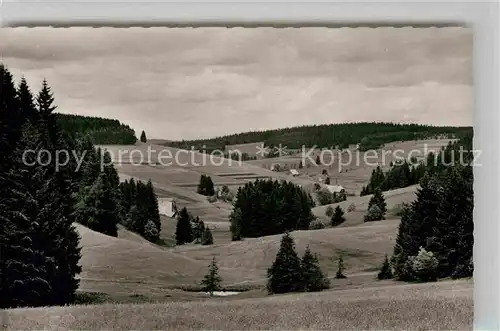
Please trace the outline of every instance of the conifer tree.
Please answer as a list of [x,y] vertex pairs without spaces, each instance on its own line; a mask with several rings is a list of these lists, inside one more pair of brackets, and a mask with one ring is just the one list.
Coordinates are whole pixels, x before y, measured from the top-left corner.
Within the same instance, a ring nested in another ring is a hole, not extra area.
[[207,227],[206,227],[203,234],[202,239],[202,245],[211,245],[214,243],[213,236],[209,228]]
[[76,209],[77,221],[81,224],[86,226],[93,230],[107,235],[117,237],[117,225],[119,221],[117,211],[116,198],[112,189],[109,185],[109,180],[103,171],[92,186],[86,189],[77,205]]
[[344,272],[344,266],[343,259],[342,255],[340,255],[338,261],[338,266],[336,274],[336,278],[338,279],[342,279],[346,278],[346,277],[343,272]]
[[141,132],[140,139],[140,141],[144,143],[148,142],[147,141],[146,134],[144,130]]
[[294,241],[290,234],[287,232],[282,236],[280,247],[275,260],[267,272],[267,276],[268,280],[267,285],[267,289],[270,294],[286,293],[291,292],[299,292],[303,290],[301,262],[295,250],[295,246]]
[[333,214],[331,218],[331,224],[332,226],[336,226],[341,224],[344,222],[345,222],[344,212],[340,206],[337,206],[335,209]]
[[[74,180],[74,170],[67,167],[56,169],[52,163],[44,174],[45,185],[38,191],[40,204],[45,206],[39,217],[39,222],[41,230],[40,234],[41,242],[44,242],[44,254],[53,258],[55,263],[53,269],[48,271],[49,282],[51,286],[51,292],[46,304],[65,304],[72,301],[79,282],[75,275],[81,272],[81,268],[78,264],[80,257],[79,236],[73,224],[75,220],[75,194],[78,188]],[[42,88],[36,99],[39,119],[37,123],[40,146],[51,153],[52,160],[56,160],[55,153],[59,150],[68,150],[67,136],[63,135],[53,112],[55,108],[53,95],[45,79],[42,84]]]
[[222,281],[221,277],[219,276],[217,263],[216,262],[215,255],[209,267],[208,273],[205,276],[201,283],[204,292],[208,292],[210,296],[213,296],[214,292],[218,290],[220,290],[220,284]]
[[193,231],[190,216],[186,208],[185,207],[180,211],[176,228],[176,244],[181,245],[187,243],[191,243],[193,240]]
[[18,97],[20,110],[22,118],[26,121],[31,121],[34,125],[38,120],[38,114],[34,102],[34,98],[28,85],[26,80],[23,76],[17,89],[17,93]]
[[387,255],[385,255],[384,261],[382,265],[378,274],[377,273],[377,278],[380,280],[393,278],[393,274],[391,268]]
[[328,278],[326,276],[321,270],[317,256],[311,252],[309,246],[307,246],[304,254],[301,261],[301,268],[303,281],[304,291],[309,292],[319,291],[325,289],[329,288],[330,283]]
[[375,219],[370,218],[370,220],[378,220],[385,219],[385,215],[387,211],[387,207],[384,196],[383,195],[381,190],[380,189],[376,189],[373,194],[373,195],[370,200],[368,206],[368,212],[373,206],[377,206],[380,211],[379,214],[377,212],[377,217],[375,217]]

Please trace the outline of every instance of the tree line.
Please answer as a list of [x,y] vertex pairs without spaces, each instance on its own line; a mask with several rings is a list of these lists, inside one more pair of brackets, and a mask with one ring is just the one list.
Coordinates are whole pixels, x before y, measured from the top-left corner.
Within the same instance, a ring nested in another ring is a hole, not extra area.
[[302,126],[270,130],[246,132],[207,139],[189,140],[176,141],[165,143],[166,146],[188,149],[192,147],[209,152],[216,150],[224,150],[226,145],[232,145],[259,142],[263,141],[265,145],[272,148],[281,144],[289,149],[300,149],[304,146],[310,147],[315,146],[322,148],[330,148],[334,147],[345,148],[352,144],[359,144],[359,150],[365,150],[378,148],[383,144],[395,141],[403,141],[439,137],[459,137],[472,131],[472,127],[459,127],[433,126],[416,124],[380,123],[363,123],[348,123]]
[[[79,244],[80,237],[73,223],[79,223],[107,235],[116,236],[118,222],[133,219],[133,208],[127,209],[126,201],[141,208],[137,214],[138,222],[132,222],[137,228],[148,228],[148,221],[153,220],[159,234],[159,217],[156,198],[151,183],[137,186],[135,200],[126,200],[121,189],[117,172],[112,163],[108,152],[95,148],[89,136],[72,134],[63,128],[56,110],[53,94],[46,80],[42,82],[40,91],[34,95],[23,77],[17,87],[12,75],[6,67],[0,64],[0,262],[0,308],[28,306],[61,305],[73,302],[79,283],[77,276],[81,271],[79,263],[81,255]],[[62,150],[68,152],[62,160],[56,161]],[[143,230],[143,235],[147,236],[147,231]],[[137,227],[137,223],[146,224]]]
[[128,145],[136,143],[137,139],[135,135],[135,131],[128,126],[115,119],[111,119],[99,117],[57,113],[55,116],[62,130],[68,134],[72,135],[76,138],[88,138],[94,145],[115,144]]
[[233,206],[233,210],[230,216],[232,236],[234,240],[278,234],[293,230],[304,230],[309,229],[310,224],[314,217],[311,210],[314,206],[313,198],[299,186],[287,181],[275,181],[271,180],[257,180],[253,182],[246,183],[243,187],[239,187]]
[[[80,259],[79,236],[74,226],[76,201],[83,179],[80,173],[74,171],[75,163],[74,158],[66,165],[57,170],[53,163],[57,150],[75,150],[79,143],[71,138],[60,126],[55,114],[54,99],[48,83],[44,80],[38,94],[34,97],[25,79],[16,86],[12,75],[5,66],[0,64],[0,243],[0,308],[28,306],[61,305],[72,302],[79,282],[76,276],[81,272]],[[37,160],[36,154],[25,154],[25,150],[44,151]]]

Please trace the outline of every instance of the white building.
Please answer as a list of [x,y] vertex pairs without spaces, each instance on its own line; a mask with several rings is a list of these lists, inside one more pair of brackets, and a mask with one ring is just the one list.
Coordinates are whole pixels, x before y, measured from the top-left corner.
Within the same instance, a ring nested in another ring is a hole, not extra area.
[[342,186],[338,185],[325,185],[326,189],[331,193],[341,193],[345,192],[345,190]]
[[172,218],[176,216],[178,209],[177,211],[177,206],[175,200],[171,198],[158,198],[159,209],[159,213],[168,217]]

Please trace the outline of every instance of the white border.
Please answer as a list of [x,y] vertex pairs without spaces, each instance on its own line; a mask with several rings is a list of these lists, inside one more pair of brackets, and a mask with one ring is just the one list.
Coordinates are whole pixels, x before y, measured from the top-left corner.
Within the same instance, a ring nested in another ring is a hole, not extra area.
[[4,0],[0,10],[0,25],[52,25],[50,23],[111,25],[122,24],[148,25],[165,23],[185,25],[192,24],[242,25],[242,23],[278,23],[295,26],[336,22],[341,24],[366,22],[389,25],[401,22],[413,23],[418,22],[465,22],[474,28],[474,72],[475,94],[474,140],[475,148],[483,151],[481,158],[482,167],[475,168],[474,175],[475,204],[474,215],[475,229],[474,260],[475,264],[474,281],[474,330],[500,330],[499,276],[499,198],[499,136],[498,95],[500,91],[499,83],[498,50],[498,27],[499,5],[497,1],[465,2],[442,1],[438,2],[424,1],[413,2],[405,1],[351,1],[347,3],[339,1],[328,1],[309,3],[305,1],[290,3],[283,1],[252,2],[230,1],[214,3],[185,1],[181,3],[154,0],[146,2],[139,0],[129,0],[101,2],[96,0],[80,1],[61,0],[57,1],[14,1]]

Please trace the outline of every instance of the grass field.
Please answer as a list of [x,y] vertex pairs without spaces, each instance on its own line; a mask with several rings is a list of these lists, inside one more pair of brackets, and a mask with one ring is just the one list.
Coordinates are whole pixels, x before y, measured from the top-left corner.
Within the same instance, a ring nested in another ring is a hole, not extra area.
[[262,298],[234,299],[215,298],[192,302],[176,302],[157,304],[115,304],[11,310],[6,313],[6,330],[48,329],[55,330],[159,330],[347,330],[462,330],[471,329],[473,318],[472,281],[446,281],[435,283],[404,285],[387,282],[377,287],[354,289],[325,291],[320,293],[279,295]]

